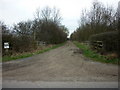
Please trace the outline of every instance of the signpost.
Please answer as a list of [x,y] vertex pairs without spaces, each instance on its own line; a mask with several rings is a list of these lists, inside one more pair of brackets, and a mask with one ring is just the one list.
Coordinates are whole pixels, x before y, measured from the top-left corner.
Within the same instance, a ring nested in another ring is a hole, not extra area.
[[4,42],[4,48],[6,52],[7,54],[8,52],[9,46],[9,42]]
[[9,42],[5,42],[4,44],[4,48],[7,49],[9,48]]

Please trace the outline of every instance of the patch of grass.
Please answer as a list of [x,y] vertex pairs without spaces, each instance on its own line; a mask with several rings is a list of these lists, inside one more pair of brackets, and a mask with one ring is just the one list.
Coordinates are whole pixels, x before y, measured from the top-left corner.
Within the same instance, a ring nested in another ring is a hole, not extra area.
[[107,61],[106,56],[100,55],[101,54],[94,52],[96,51],[91,50],[89,46],[78,42],[76,41],[72,42],[79,48],[83,51],[83,55],[95,61],[97,61],[105,63],[118,64],[118,59],[114,59],[108,60]]
[[61,43],[63,44],[58,44],[53,46],[39,51],[32,53],[23,54],[15,56],[6,56],[2,57],[2,60],[3,62],[8,61],[19,59],[20,59],[32,56],[34,55],[43,53],[51,50],[59,47],[64,45],[66,43]]

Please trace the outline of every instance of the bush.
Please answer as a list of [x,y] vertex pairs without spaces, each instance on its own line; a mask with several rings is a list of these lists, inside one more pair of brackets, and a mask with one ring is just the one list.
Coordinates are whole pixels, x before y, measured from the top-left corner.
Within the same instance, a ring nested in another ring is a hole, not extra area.
[[[14,36],[10,34],[7,35],[3,34],[2,37],[2,51],[3,55],[2,53],[3,56],[8,55],[12,55],[19,52],[19,53],[32,51],[33,50],[37,48],[36,43],[33,39],[32,37],[26,36]],[[9,42],[9,45],[10,47],[7,53],[5,50],[4,47],[4,42]]]
[[34,40],[32,40],[34,39],[28,36],[17,36],[19,37],[14,37],[12,45],[12,50],[13,50],[17,52],[26,52],[31,51],[36,48],[36,44]]
[[90,37],[90,42],[93,47],[94,47],[93,43],[96,41],[102,41],[103,43],[103,49],[107,52],[117,52],[118,46],[118,32],[117,31],[115,32],[111,31],[113,32],[107,32],[99,34],[93,35]]

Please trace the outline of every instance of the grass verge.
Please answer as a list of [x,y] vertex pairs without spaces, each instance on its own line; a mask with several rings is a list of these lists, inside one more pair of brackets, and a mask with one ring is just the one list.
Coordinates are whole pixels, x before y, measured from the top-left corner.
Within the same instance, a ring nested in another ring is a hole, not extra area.
[[93,59],[91,60],[98,61],[104,63],[118,64],[118,59],[114,59],[108,60],[107,61],[106,56],[101,55],[97,53],[90,49],[90,47],[84,44],[80,43],[76,41],[72,42],[79,48],[83,51],[83,55],[87,57],[88,58]]
[[61,43],[63,44],[58,44],[53,46],[49,48],[44,49],[33,53],[29,53],[15,56],[6,56],[2,57],[2,61],[4,62],[13,60],[20,59],[33,56],[34,55],[43,53],[51,50],[59,47],[64,45],[66,43]]

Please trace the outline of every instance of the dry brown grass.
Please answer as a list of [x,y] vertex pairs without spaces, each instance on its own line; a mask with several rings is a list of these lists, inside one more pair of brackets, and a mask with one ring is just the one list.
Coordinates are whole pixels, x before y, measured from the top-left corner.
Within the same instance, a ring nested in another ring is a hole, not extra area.
[[32,50],[28,52],[11,52],[14,53],[10,56],[17,56],[25,54],[33,53],[43,50],[47,48],[50,48],[54,45],[46,45],[44,46],[39,46],[35,49]]
[[116,53],[109,53],[105,55],[107,58],[109,60],[118,58],[118,54]]

